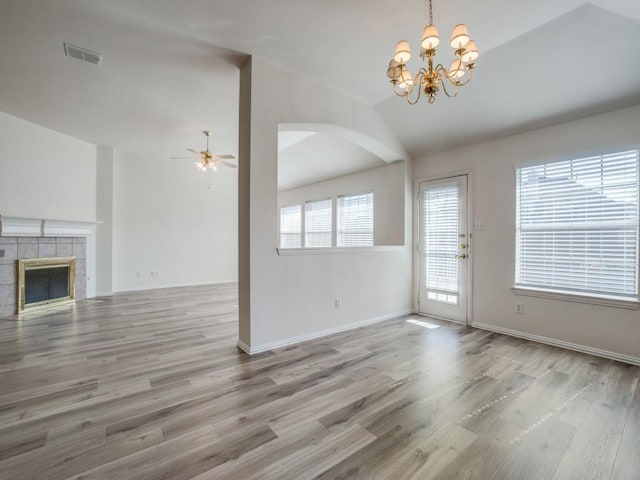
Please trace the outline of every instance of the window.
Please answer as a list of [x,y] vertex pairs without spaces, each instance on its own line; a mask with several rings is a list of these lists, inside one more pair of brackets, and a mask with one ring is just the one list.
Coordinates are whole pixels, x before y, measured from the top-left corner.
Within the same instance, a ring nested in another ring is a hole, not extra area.
[[638,295],[638,150],[517,169],[516,263],[516,286],[608,297],[612,296],[636,300]]
[[337,218],[337,247],[373,246],[373,192],[354,195],[344,195],[338,197]]
[[305,247],[332,247],[332,199],[323,200],[306,202],[305,207]]
[[439,186],[424,190],[422,196],[423,231],[422,246],[424,250],[424,267],[427,296],[429,300],[456,305],[459,301],[459,273],[458,246],[460,241],[459,232],[460,204],[460,187],[458,183]]
[[301,205],[292,205],[294,206],[282,207],[280,210],[280,248],[300,248],[302,245],[302,209]]

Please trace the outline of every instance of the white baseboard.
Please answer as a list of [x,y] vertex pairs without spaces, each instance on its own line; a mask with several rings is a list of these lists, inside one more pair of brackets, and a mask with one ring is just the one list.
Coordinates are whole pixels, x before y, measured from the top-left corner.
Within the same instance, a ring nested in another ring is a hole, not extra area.
[[317,339],[330,335],[374,324],[383,321],[407,315],[412,313],[412,309],[407,309],[360,321],[302,335],[251,347],[239,340],[237,346],[249,355],[253,355],[267,351],[288,346],[295,344]]
[[600,349],[564,341],[552,338],[537,335],[501,327],[476,322],[471,325],[477,328],[537,342],[593,355],[626,363],[640,366],[640,358]]
[[250,355],[251,355],[250,351],[251,351],[250,347],[245,343],[240,340],[238,340],[237,345],[237,347],[246,353]]
[[140,291],[145,291],[161,289],[173,288],[188,287],[199,286],[216,285],[237,283],[237,280],[222,280],[222,281],[191,283],[176,283],[172,284],[152,285],[147,285],[145,286],[128,288],[123,290],[114,289],[113,293],[128,293]]

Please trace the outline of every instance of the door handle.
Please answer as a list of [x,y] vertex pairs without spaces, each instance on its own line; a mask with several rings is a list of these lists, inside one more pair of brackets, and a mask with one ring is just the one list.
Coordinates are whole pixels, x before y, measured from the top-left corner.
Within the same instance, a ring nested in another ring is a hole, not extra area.
[[464,254],[458,255],[459,260],[460,259],[465,259],[467,258],[467,254],[463,253]]

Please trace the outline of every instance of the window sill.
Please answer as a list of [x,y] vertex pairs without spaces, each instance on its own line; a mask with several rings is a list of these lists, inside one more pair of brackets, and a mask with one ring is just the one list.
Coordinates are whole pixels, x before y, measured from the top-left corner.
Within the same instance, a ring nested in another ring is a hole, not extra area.
[[605,297],[586,295],[549,290],[518,287],[513,286],[511,289],[514,294],[518,295],[558,300],[563,301],[582,303],[604,306],[636,310],[640,309],[640,303],[636,300],[630,300],[617,297]]
[[276,250],[279,256],[304,255],[318,255],[341,254],[368,253],[372,253],[392,251],[398,252],[403,250],[406,247],[402,245],[379,245],[381,246],[359,247],[333,247],[311,248],[277,248]]

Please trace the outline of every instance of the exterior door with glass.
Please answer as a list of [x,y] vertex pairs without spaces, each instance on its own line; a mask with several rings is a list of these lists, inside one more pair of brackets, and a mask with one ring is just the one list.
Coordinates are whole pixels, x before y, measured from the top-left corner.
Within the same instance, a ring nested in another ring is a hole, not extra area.
[[463,175],[441,180],[419,183],[419,211],[420,219],[418,247],[419,251],[419,280],[418,311],[422,314],[467,324],[467,308],[469,265],[469,237],[467,217],[467,176]]

